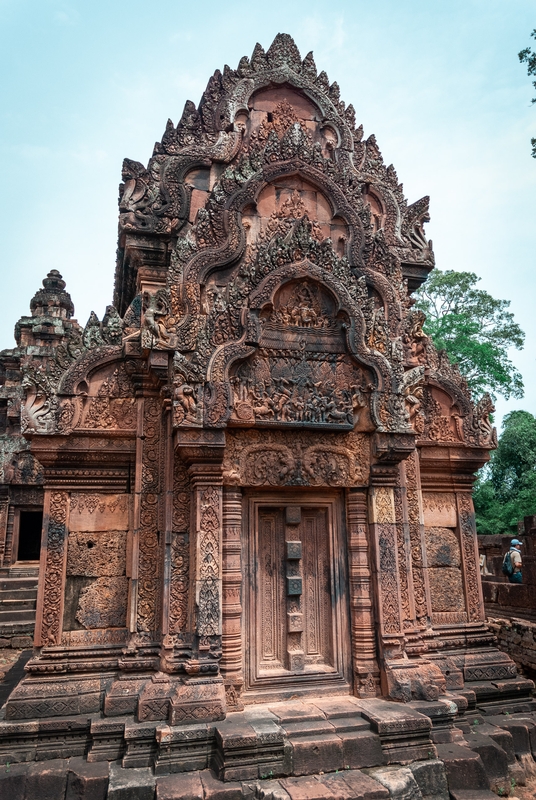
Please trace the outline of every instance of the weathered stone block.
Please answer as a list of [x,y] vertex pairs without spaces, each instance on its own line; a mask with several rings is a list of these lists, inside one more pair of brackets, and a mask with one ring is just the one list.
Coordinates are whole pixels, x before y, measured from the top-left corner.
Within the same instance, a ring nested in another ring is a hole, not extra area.
[[30,798],[39,798],[39,800],[56,800],[65,796],[67,782],[68,768],[68,761],[60,759],[54,759],[46,762],[37,762],[31,765],[27,774],[26,781],[25,796],[26,800],[30,800]]
[[427,527],[425,530],[425,538],[428,567],[460,567],[461,563],[460,546],[455,531],[449,528],[439,527]]
[[206,769],[214,738],[214,729],[205,724],[189,724],[172,728],[167,725],[159,725],[156,729],[156,737],[158,748],[155,764],[155,774],[164,774]]
[[67,563],[67,576],[100,577],[125,575],[126,563],[126,531],[86,532],[70,532],[68,540]]
[[454,494],[445,492],[423,492],[423,501],[424,523],[426,527],[442,527],[455,528],[457,523],[457,513]]
[[479,755],[465,747],[455,744],[437,744],[437,756],[444,764],[450,792],[454,789],[490,789],[490,784],[482,761]]
[[109,782],[107,800],[154,800],[156,780],[149,768],[129,769],[124,769],[115,764],[111,764],[110,769]]
[[131,495],[125,494],[107,494],[95,492],[97,493],[73,493],[71,496],[69,526],[70,531],[94,532],[103,531],[128,531],[128,514]]
[[430,759],[432,760],[416,762],[409,765],[414,777],[423,797],[433,796],[439,800],[449,800],[449,793],[445,769],[443,763],[438,759]]
[[170,721],[172,725],[178,725],[187,721],[197,722],[223,720],[226,714],[226,706],[224,686],[222,681],[206,679],[193,679],[176,687],[171,699]]
[[139,694],[147,681],[147,677],[140,679],[123,679],[115,681],[107,692],[104,703],[104,712],[106,716],[122,716],[128,714],[132,714],[136,712]]
[[6,800],[24,800],[27,774],[30,767],[29,763],[19,763],[11,764],[0,766],[0,796]]
[[71,758],[69,762],[67,786],[65,800],[106,800],[109,778],[109,762],[90,763],[83,757],[76,758]]
[[433,612],[444,612],[465,611],[465,602],[461,570],[456,567],[431,567],[429,570],[430,589]]
[[120,627],[124,626],[126,621],[126,607],[128,591],[128,579],[124,577],[102,577],[97,579],[88,586],[81,590],[79,602],[79,608],[76,614],[76,619],[86,628],[97,628]]
[[203,791],[203,787],[199,773],[184,773],[160,777],[156,780],[156,800],[177,800],[179,797],[182,800],[201,800],[204,796]]
[[323,735],[300,738],[291,741],[292,749],[292,773],[297,776],[316,774],[321,771],[331,771],[344,768],[343,744],[341,739],[336,734],[325,734]]
[[200,774],[201,779],[204,792],[204,796],[205,800],[242,800],[243,796],[241,783],[235,782],[220,782],[211,772],[207,770]]
[[338,733],[343,745],[343,762],[345,768],[356,769],[381,765],[387,763],[382,750],[379,736],[371,732],[364,731],[362,732],[342,732]]
[[381,784],[387,789],[392,800],[408,800],[409,797],[413,800],[420,800],[421,794],[419,787],[412,772],[408,767],[389,766],[370,770],[368,774]]
[[337,796],[324,784],[319,782],[315,777],[308,777],[304,778],[287,778],[280,781],[282,786],[292,800],[328,800]]
[[28,635],[21,635],[19,636],[13,636],[11,639],[11,647],[15,649],[27,649],[33,647],[33,637]]

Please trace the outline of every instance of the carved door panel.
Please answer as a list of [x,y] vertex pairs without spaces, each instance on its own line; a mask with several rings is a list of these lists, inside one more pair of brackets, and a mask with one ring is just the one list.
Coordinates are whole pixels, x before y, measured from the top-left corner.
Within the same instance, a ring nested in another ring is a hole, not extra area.
[[338,506],[336,502],[313,502],[293,497],[285,504],[263,503],[261,498],[250,503],[249,546],[249,590],[248,594],[249,640],[246,644],[246,671],[249,689],[281,694],[283,689],[310,691],[318,684],[329,683],[337,686],[338,692],[346,684],[347,618],[342,568],[344,559],[334,558],[332,554],[342,552],[337,548],[340,532],[337,517]]

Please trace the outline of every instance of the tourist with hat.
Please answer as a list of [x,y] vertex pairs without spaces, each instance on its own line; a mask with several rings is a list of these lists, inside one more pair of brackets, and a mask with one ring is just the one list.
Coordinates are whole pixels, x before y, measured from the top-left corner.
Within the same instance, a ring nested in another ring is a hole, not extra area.
[[511,540],[510,547],[503,560],[503,573],[506,574],[510,583],[522,584],[522,559],[520,550],[522,545],[522,542],[516,538]]

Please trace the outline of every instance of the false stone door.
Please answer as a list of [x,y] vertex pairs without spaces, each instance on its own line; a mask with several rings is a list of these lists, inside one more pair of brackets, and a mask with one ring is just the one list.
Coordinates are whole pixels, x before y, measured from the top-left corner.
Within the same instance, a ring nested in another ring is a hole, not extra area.
[[248,634],[245,649],[247,685],[246,692],[285,697],[329,689],[339,692],[349,691],[348,676],[349,629],[345,585],[345,560],[342,539],[339,497],[315,497],[304,493],[275,498],[268,496],[250,498],[247,519],[248,566],[246,604]]

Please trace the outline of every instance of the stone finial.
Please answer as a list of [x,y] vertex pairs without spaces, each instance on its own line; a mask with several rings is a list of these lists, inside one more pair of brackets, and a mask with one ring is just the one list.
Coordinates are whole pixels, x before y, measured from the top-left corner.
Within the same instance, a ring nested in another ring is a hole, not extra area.
[[74,313],[74,306],[70,294],[65,291],[66,284],[58,270],[53,269],[48,273],[46,277],[42,282],[44,288],[37,291],[30,303],[31,312],[33,317],[40,316],[47,316],[65,319],[70,319]]

